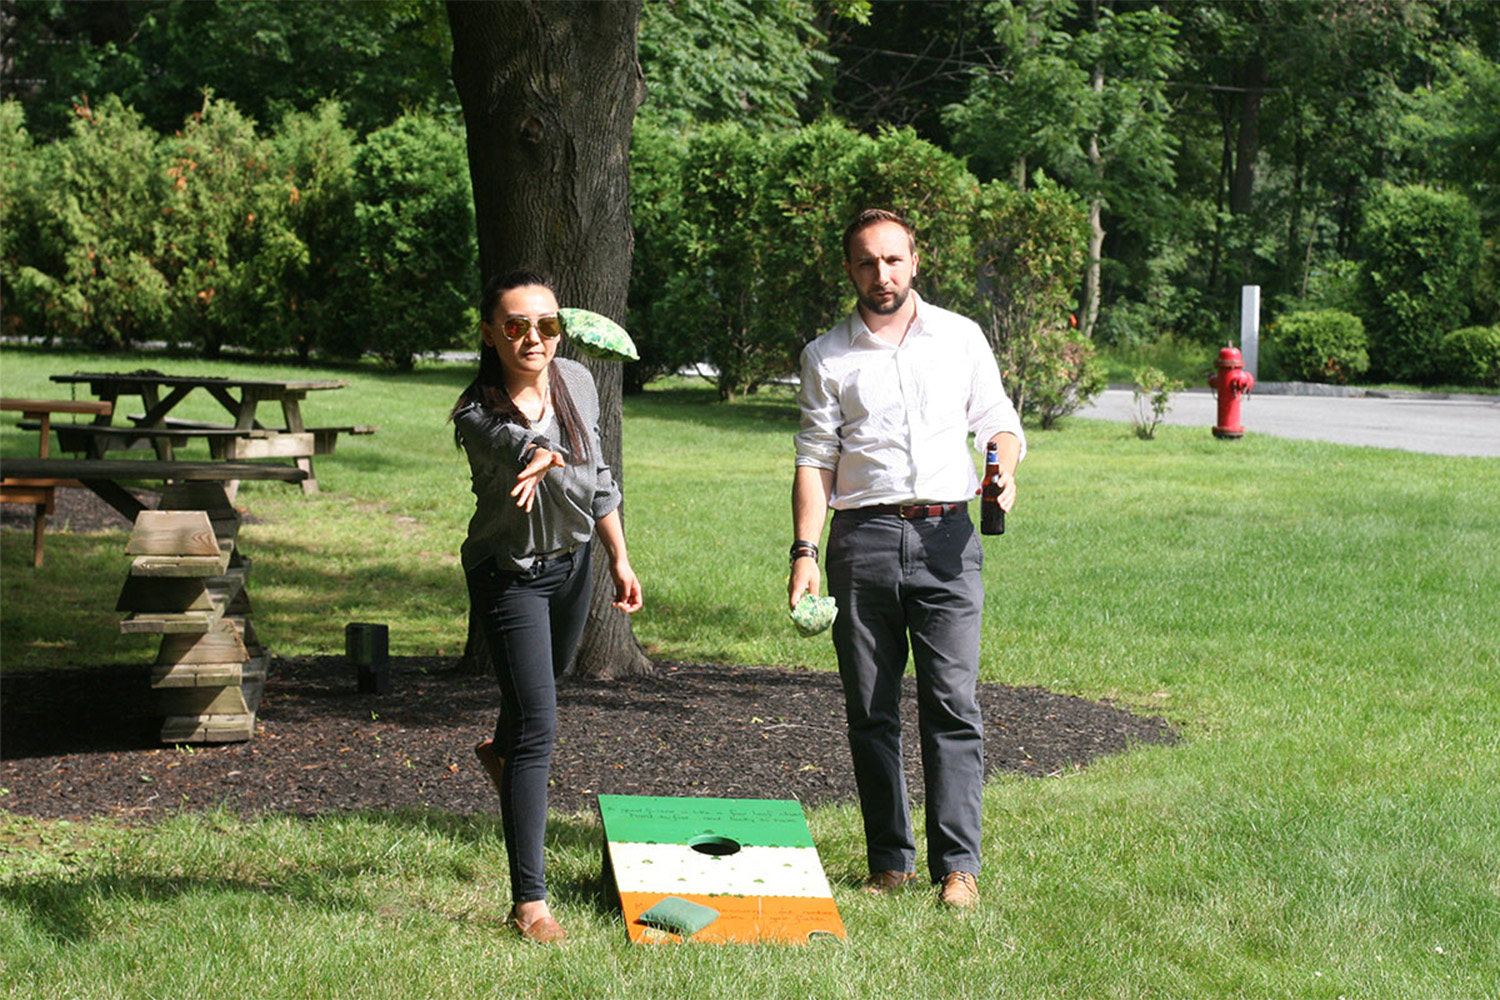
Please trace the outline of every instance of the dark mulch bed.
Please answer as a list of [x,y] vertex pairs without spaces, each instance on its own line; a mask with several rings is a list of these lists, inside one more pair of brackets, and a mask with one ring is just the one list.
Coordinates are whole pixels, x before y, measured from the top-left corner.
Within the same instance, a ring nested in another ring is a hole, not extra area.
[[[0,683],[0,809],[42,817],[110,816],[139,819],[220,804],[241,815],[270,811],[309,815],[352,810],[426,807],[461,814],[493,812],[497,802],[470,749],[492,730],[497,695],[493,680],[460,672],[452,659],[395,658],[390,695],[358,694],[355,674],[340,656],[274,660],[253,741],[178,749],[157,744],[146,666],[6,675]],[[587,809],[597,793],[797,799],[809,805],[853,798],[853,780],[843,731],[841,694],[835,674],[781,669],[662,663],[657,677],[615,682],[575,681],[561,690],[559,737],[553,763],[552,805],[565,812]],[[1069,772],[1100,755],[1175,738],[1170,725],[1104,704],[1042,691],[983,684],[979,693],[987,728],[987,768],[1037,776]],[[907,679],[908,770],[919,789],[913,686]]]
[[[453,658],[395,658],[391,694],[360,694],[353,671],[340,656],[273,659],[253,740],[235,744],[164,747],[158,742],[146,664],[0,676],[0,810],[40,817],[110,816],[134,821],[218,805],[243,815],[272,812],[310,815],[356,810],[424,807],[467,815],[495,810],[495,795],[472,755],[472,745],[492,732],[498,697],[493,679],[461,672]],[[658,676],[619,682],[572,681],[559,692],[559,738],[552,766],[552,806],[567,812],[589,809],[596,794],[794,798],[811,805],[855,797],[837,676],[832,673],[660,662]],[[1040,777],[1074,771],[1100,755],[1122,752],[1135,744],[1172,742],[1176,734],[1163,719],[1139,717],[1111,705],[1031,689],[982,684],[978,693],[986,722],[986,769]],[[78,530],[123,529],[123,519],[84,491],[62,490],[52,525]],[[920,790],[913,681],[908,677],[904,712],[910,785]],[[29,508],[6,507],[6,529],[30,528]]]

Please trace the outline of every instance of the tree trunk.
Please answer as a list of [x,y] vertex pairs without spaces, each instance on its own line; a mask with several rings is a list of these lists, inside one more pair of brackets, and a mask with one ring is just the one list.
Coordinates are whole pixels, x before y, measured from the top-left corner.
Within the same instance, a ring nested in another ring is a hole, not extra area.
[[1253,202],[1255,161],[1258,153],[1258,127],[1260,106],[1266,83],[1266,65],[1263,56],[1257,53],[1247,57],[1243,68],[1241,101],[1236,145],[1234,174],[1230,194],[1229,212],[1234,215],[1243,215],[1251,210]]
[[[1100,309],[1101,291],[1102,251],[1105,238],[1105,231],[1102,224],[1102,195],[1098,192],[1103,188],[1104,168],[1098,142],[1098,132],[1093,132],[1089,138],[1087,153],[1095,178],[1096,192],[1089,202],[1088,219],[1090,230],[1087,267],[1085,278],[1083,316],[1081,331],[1086,339],[1092,340]],[[1096,94],[1102,94],[1104,89],[1104,73],[1102,64],[1095,64],[1092,76],[1092,86]]]
[[[635,53],[641,0],[602,2],[455,2],[446,5],[454,44],[453,77],[464,112],[482,272],[485,277],[524,267],[552,275],[562,304],[593,310],[623,323],[633,244],[629,210],[628,160],[632,121],[645,87]],[[633,636],[628,616],[610,606],[614,588],[602,550],[596,554],[594,588],[589,620],[574,670],[585,676],[607,678],[651,672],[652,665]],[[600,432],[606,459],[621,480],[621,364],[584,359],[598,384],[601,408]],[[470,625],[471,647],[478,630]]]

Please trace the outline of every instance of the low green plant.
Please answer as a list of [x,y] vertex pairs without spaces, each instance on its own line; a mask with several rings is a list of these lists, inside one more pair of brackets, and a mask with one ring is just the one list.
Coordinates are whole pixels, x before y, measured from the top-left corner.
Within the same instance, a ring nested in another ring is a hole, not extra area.
[[1171,378],[1155,367],[1146,367],[1137,370],[1133,376],[1135,387],[1133,394],[1134,407],[1133,426],[1137,437],[1148,440],[1155,438],[1156,429],[1160,425],[1171,408],[1171,398],[1173,394],[1182,390],[1184,386],[1182,382]]
[[1459,382],[1491,387],[1500,386],[1500,326],[1473,326],[1452,331],[1443,338],[1440,349],[1445,376]]
[[1290,313],[1279,317],[1267,332],[1268,359],[1283,378],[1296,381],[1343,384],[1364,374],[1370,367],[1367,339],[1363,323],[1357,316],[1334,309],[1319,309]]

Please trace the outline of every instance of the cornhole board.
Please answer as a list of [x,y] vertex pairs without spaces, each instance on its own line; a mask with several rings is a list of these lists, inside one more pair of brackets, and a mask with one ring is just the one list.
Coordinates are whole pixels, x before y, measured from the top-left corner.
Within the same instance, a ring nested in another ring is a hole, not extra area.
[[718,911],[717,919],[690,936],[695,943],[803,942],[820,937],[845,938],[845,931],[799,802],[776,800],[599,795],[598,800],[605,833],[605,876],[614,880],[631,942],[682,941],[681,935],[642,923],[640,916],[667,897],[677,897]]

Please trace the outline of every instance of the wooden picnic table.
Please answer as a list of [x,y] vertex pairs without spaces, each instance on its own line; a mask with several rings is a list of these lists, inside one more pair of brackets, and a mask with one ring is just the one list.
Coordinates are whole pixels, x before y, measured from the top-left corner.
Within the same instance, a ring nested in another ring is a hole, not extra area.
[[[233,507],[222,484],[243,479],[302,480],[308,473],[292,466],[258,463],[0,457],[0,476],[39,481],[76,479],[110,503],[134,525],[125,550],[133,559],[115,608],[127,615],[120,625],[121,633],[162,635],[151,682],[163,721],[160,737],[164,743],[237,741],[251,739],[271,652],[260,643],[250,622],[251,604],[246,587],[252,563],[238,549],[239,512]],[[148,509],[120,484],[144,479],[170,480],[161,493],[158,509]],[[71,723],[64,712],[58,725]]]
[[[175,444],[198,438],[207,440],[214,459],[224,461],[264,458],[291,458],[307,475],[301,480],[305,494],[319,491],[311,457],[333,453],[339,434],[370,434],[379,429],[373,426],[306,427],[299,406],[309,392],[345,388],[347,381],[327,379],[297,380],[244,379],[208,376],[179,376],[147,371],[122,373],[79,373],[50,376],[54,383],[86,386],[99,400],[112,404],[112,411],[95,417],[94,423],[59,428],[59,446],[101,460],[109,450],[153,447],[159,460],[172,461]],[[234,420],[229,424],[176,419],[171,415],[178,405],[196,391],[207,392]],[[144,412],[128,415],[129,424],[113,424],[121,397],[140,397]],[[265,426],[257,414],[261,403],[279,404],[283,426]],[[232,497],[235,484],[226,483]]]

